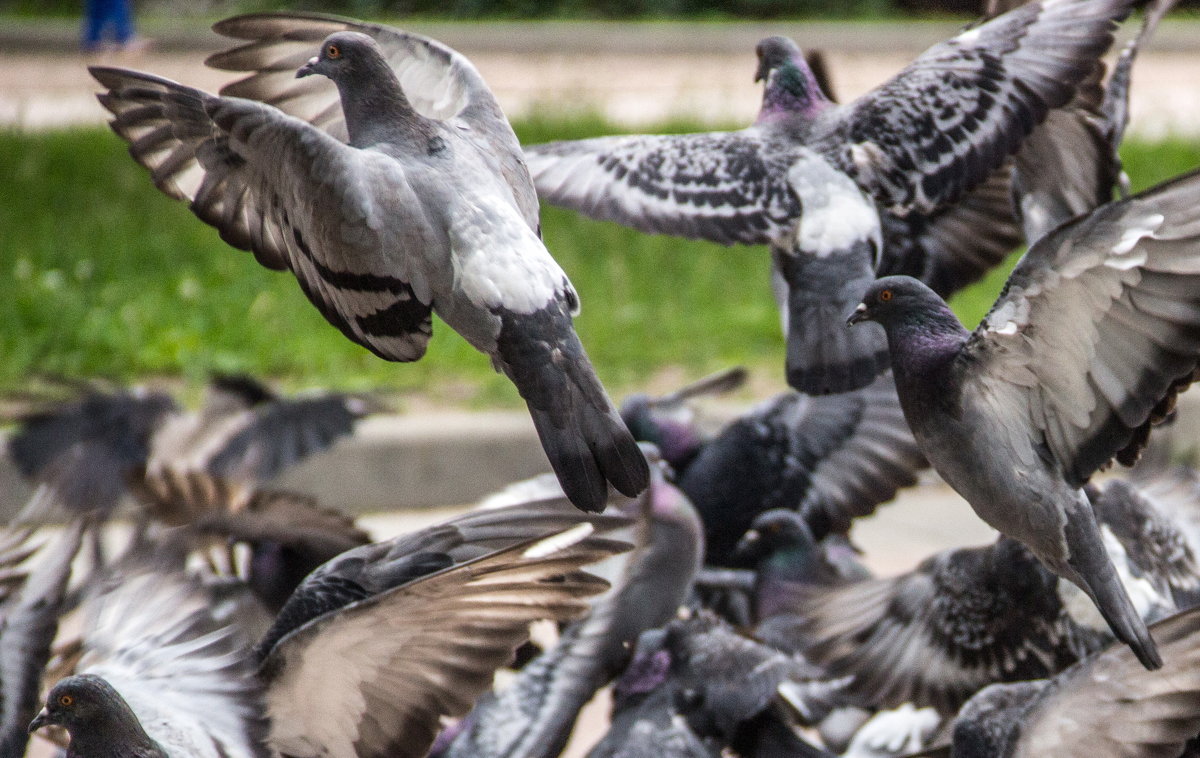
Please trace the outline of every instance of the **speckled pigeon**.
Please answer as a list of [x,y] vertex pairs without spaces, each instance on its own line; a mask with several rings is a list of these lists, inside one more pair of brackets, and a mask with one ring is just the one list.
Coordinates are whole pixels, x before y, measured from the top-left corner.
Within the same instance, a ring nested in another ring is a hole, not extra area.
[[990,683],[1050,676],[1102,646],[1110,639],[1073,620],[1056,591],[1058,581],[1021,543],[1003,536],[985,547],[951,549],[932,556],[906,574],[827,587],[811,585],[794,589],[792,630],[804,644],[800,652],[834,676],[853,676],[846,690],[866,707],[895,708],[906,703],[935,709],[949,717],[978,689]]
[[900,401],[920,447],[943,478],[968,500],[979,516],[1002,532],[1022,541],[1053,571],[1089,593],[1117,637],[1133,647],[1148,668],[1162,663],[1109,558],[1083,487],[1093,473],[1112,459],[1131,465],[1147,439],[1151,425],[1171,411],[1177,392],[1191,383],[1200,355],[1200,173],[1191,173],[1128,200],[1113,203],[1056,230],[1033,246],[1011,274],[1003,293],[974,333],[965,329],[941,298],[914,278],[889,276],[874,283],[849,321],[878,321],[887,333]]
[[[350,339],[389,361],[415,361],[425,353],[435,312],[512,380],[526,402],[548,457],[573,503],[587,511],[603,509],[610,481],[623,494],[634,495],[648,484],[648,467],[603,389],[571,324],[580,304],[576,292],[540,239],[537,202],[515,136],[481,77],[466,58],[435,41],[392,29],[322,18],[265,15],[230,19],[217,27],[223,33],[255,39],[314,37],[303,60],[274,60],[270,46],[254,42],[227,53],[225,64],[284,65],[304,78],[318,73],[334,83],[311,78],[280,94],[285,99],[319,90],[329,94],[336,123],[314,126],[267,103],[210,94],[152,75],[114,68],[89,69],[106,90],[98,98],[114,116],[111,127],[130,144],[132,157],[150,169],[156,186],[172,197],[188,201],[193,211],[233,246],[251,250],[264,266],[292,271],[311,302]],[[271,100],[252,80],[237,91]]]
[[[95,758],[159,749],[170,757],[227,758],[285,754],[299,758],[418,758],[425,754],[444,716],[462,715],[478,693],[490,686],[494,669],[506,662],[535,619],[573,620],[586,610],[586,599],[608,585],[581,567],[628,547],[598,534],[627,521],[609,516],[587,517],[560,501],[553,514],[518,507],[474,514],[389,541],[350,550],[316,570],[296,591],[256,647],[241,628],[214,618],[209,590],[168,563],[172,557],[139,551],[140,560],[97,588],[87,607],[85,651],[76,672],[100,679],[66,679],[54,689],[31,729],[55,723],[71,730],[73,756]],[[575,525],[561,531],[552,525],[573,520]]]
[[[957,758],[1039,758],[1050,755],[1065,758],[1096,758],[1100,756],[1121,756],[1125,758],[1176,758],[1194,755],[1183,748],[1200,730],[1200,609],[1188,610],[1150,626],[1170,666],[1160,671],[1144,671],[1127,648],[1115,645],[1076,664],[1051,679],[989,686],[978,693],[963,707],[954,724],[950,754]],[[947,755],[933,752],[921,755]]]
[[[1003,191],[967,197],[962,219],[947,210],[944,229],[931,216],[992,177],[1047,112],[1066,103],[1112,40],[1113,20],[1128,13],[1130,0],[1049,0],[1025,6],[931,48],[893,79],[847,105],[836,105],[822,92],[795,43],[772,36],[758,43],[758,77],[766,81],[762,108],[754,125],[742,131],[674,136],[613,137],[535,146],[526,152],[539,194],[551,202],[646,231],[732,243],[771,243],[788,338],[788,384],[808,393],[840,392],[864,386],[888,365],[886,346],[877,334],[848,334],[837,329],[839,318],[877,274],[908,272],[943,286],[959,286],[1002,258],[1013,238],[996,248],[992,233],[1003,239],[1011,213]],[[918,217],[910,223],[880,220],[877,208]],[[942,235],[953,237],[948,261],[933,260],[945,252]],[[926,250],[910,250],[921,236],[929,240]],[[942,264],[958,271],[952,277],[936,270]],[[989,234],[978,234],[980,220],[986,220]]]

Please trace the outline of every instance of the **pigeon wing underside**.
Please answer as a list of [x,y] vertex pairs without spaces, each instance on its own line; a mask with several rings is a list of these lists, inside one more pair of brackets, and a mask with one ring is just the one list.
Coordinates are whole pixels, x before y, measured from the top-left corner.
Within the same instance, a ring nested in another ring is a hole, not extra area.
[[1062,105],[1074,95],[1074,84],[1090,71],[1097,57],[1111,44],[1113,21],[1129,3],[1125,1],[1031,3],[932,47],[890,81],[843,108],[830,135],[830,154],[886,207],[902,213],[912,210],[925,214],[956,199],[995,171],[1051,109]]
[[768,148],[753,127],[745,131],[674,135],[630,135],[551,143],[527,147],[526,155],[540,197],[550,203],[569,208],[593,218],[614,221],[643,232],[709,240],[727,245],[768,243],[787,232],[800,209],[786,178],[787,162],[772,166]]
[[[191,209],[202,220],[217,228],[228,244],[253,251],[260,263],[272,269],[290,269],[313,304],[349,338],[387,360],[410,361],[422,357],[431,332],[431,287],[420,268],[427,245],[425,223],[403,223],[420,205],[399,164],[377,153],[352,149],[305,123],[259,103],[217,97],[159,77],[117,69],[93,68],[91,73],[109,90],[98,98],[115,117],[110,126],[129,143],[132,157],[150,170],[155,185],[171,197],[190,202]],[[396,265],[388,275],[373,273],[371,263],[382,248]],[[376,183],[387,183],[388,196],[369,190]]]
[[261,670],[268,681],[268,708],[272,724],[272,743],[284,754],[299,756],[329,755],[334,758],[423,757],[440,727],[439,716],[460,716],[469,710],[476,696],[491,686],[494,669],[508,662],[514,649],[528,637],[529,622],[544,618],[567,621],[587,611],[586,597],[606,589],[606,583],[578,568],[613,553],[613,543],[588,541],[540,556],[535,549],[546,542],[526,542],[423,578],[316,619],[286,635],[270,650]]
[[320,41],[337,31],[357,31],[375,39],[416,111],[427,117],[451,123],[493,161],[510,186],[521,214],[532,229],[538,230],[539,207],[519,143],[495,98],[474,66],[465,56],[430,38],[382,25],[311,13],[259,13],[234,17],[215,24],[214,31],[245,43],[209,57],[205,63],[213,68],[250,74],[222,88],[221,94],[265,102],[310,123],[342,141],[347,141],[347,132],[336,86],[324,77],[295,78],[295,71],[318,52]]
[[[965,351],[964,389],[1006,419],[1015,450],[1047,449],[1072,485],[1079,486],[1113,458],[1131,465],[1147,439],[1150,425],[1168,414],[1177,392],[1190,383],[1200,352],[1200,258],[1195,253],[1200,237],[1200,174],[1193,172],[1131,199],[1111,204],[1050,234],[1028,252],[1009,278],[1005,291],[972,336]],[[1034,445],[1016,439],[1031,434]]]

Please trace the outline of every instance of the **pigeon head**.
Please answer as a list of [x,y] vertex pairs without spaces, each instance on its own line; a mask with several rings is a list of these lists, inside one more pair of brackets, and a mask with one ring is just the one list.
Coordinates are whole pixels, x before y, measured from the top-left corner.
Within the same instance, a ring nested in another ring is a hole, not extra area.
[[323,75],[337,82],[350,78],[369,76],[383,60],[383,54],[375,41],[367,35],[357,32],[344,31],[331,34],[322,43],[319,53],[299,68],[296,74],[297,78],[317,74]]
[[953,754],[966,756],[1001,755],[1012,755],[1026,714],[1037,702],[1046,683],[1041,681],[1006,684],[992,684],[979,691],[963,706],[952,728]]
[[962,331],[962,326],[942,298],[924,283],[911,277],[901,275],[881,278],[871,284],[860,303],[848,319],[847,324],[851,326],[866,321],[875,321],[891,332],[892,325],[915,322],[920,323],[948,318]]
[[773,509],[759,514],[753,521],[749,530],[741,537],[734,551],[734,560],[740,565],[752,565],[778,551],[793,553],[797,551],[812,552],[816,546],[814,535],[802,516],[794,511],[783,509]]
[[779,35],[762,39],[756,47],[758,63],[754,81],[765,81],[763,102],[757,122],[770,121],[791,114],[798,113],[807,116],[812,116],[832,103],[823,92],[795,42]]
[[30,733],[49,724],[64,727],[72,738],[69,755],[84,756],[118,754],[165,755],[161,748],[146,734],[137,718],[124,699],[107,681],[95,675],[83,674],[64,678],[51,689],[44,707],[29,725]]

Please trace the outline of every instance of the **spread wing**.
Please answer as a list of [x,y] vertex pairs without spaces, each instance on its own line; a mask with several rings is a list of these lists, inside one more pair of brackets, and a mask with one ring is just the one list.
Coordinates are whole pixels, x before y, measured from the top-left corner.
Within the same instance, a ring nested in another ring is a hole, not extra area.
[[217,69],[251,73],[221,89],[221,95],[242,97],[274,105],[289,114],[305,120],[344,142],[348,138],[336,86],[324,77],[295,78],[295,71],[316,53],[320,42],[331,33],[350,30],[369,35],[378,43],[413,107],[424,116],[452,123],[486,155],[491,157],[511,188],[520,211],[531,228],[538,230],[538,204],[518,141],[495,98],[476,68],[465,56],[435,40],[387,26],[320,14],[291,12],[247,14],[223,20],[213,27],[217,33],[246,42],[208,58],[206,64]]
[[915,485],[917,472],[928,465],[920,451],[904,418],[891,375],[886,374],[860,393],[857,413],[848,413],[847,417],[858,421],[830,440],[830,446],[816,462],[810,476],[810,483],[798,508],[818,540],[830,532],[847,533],[854,518],[871,514],[877,506],[892,499],[900,488]]
[[[846,690],[874,706],[891,709],[909,701],[918,707],[932,706],[944,715],[951,715],[979,688],[994,681],[1012,681],[1050,675],[1076,660],[1081,647],[1054,591],[1054,576],[1034,566],[1036,560],[1014,541],[937,556],[911,573],[893,578],[867,580],[834,588],[806,588],[799,633],[813,641],[802,651],[806,658],[826,668],[830,677],[854,676]],[[1023,552],[1002,581],[985,574],[990,560],[1002,550]]]
[[909,210],[926,213],[959,197],[999,167],[1050,109],[1063,105],[1074,95],[1076,85],[1111,44],[1114,20],[1129,12],[1130,0],[1049,0],[1027,4],[929,49],[891,80],[834,113],[828,152],[886,207],[902,212]]
[[709,240],[725,244],[757,244],[769,242],[786,232],[801,209],[787,182],[788,157],[774,154],[758,130],[753,127],[742,131],[676,135],[631,135],[549,143],[526,148],[526,156],[539,196],[547,202],[572,209],[594,218],[614,221],[644,232]]
[[423,757],[439,730],[441,715],[460,716],[469,710],[476,696],[491,686],[494,669],[509,661],[514,649],[528,637],[528,623],[543,617],[561,621],[580,616],[587,608],[586,597],[604,590],[606,583],[578,569],[613,553],[612,543],[587,539],[568,546],[556,545],[557,534],[547,539],[528,541],[446,569],[316,618],[283,637],[269,652],[261,670],[268,683],[268,708],[272,724],[272,745],[281,753],[297,757],[324,755],[334,758]]
[[965,348],[963,390],[996,407],[1017,435],[1029,434],[1048,451],[1069,481],[1078,487],[1114,456],[1122,463],[1131,464],[1145,442],[1151,424],[1167,414],[1178,390],[1190,383],[1200,349],[1200,175],[1193,172],[1128,200],[1112,203],[1042,238],[1026,255],[1011,274],[1005,290]]
[[[132,157],[150,170],[155,185],[169,196],[190,202],[191,209],[202,220],[217,228],[225,242],[250,251],[268,268],[292,270],[310,301],[346,336],[388,360],[412,361],[423,354],[431,332],[429,282],[419,269],[431,232],[413,210],[421,207],[399,164],[373,151],[355,150],[314,128],[271,107],[244,100],[217,97],[159,77],[120,69],[90,68],[91,73],[108,90],[98,98],[115,117],[110,126],[129,143]],[[380,262],[380,250],[408,252]]]
[[1168,667],[1158,671],[1146,671],[1126,646],[1118,644],[1078,664],[1051,681],[1049,693],[1024,720],[1013,757],[1054,755],[1065,756],[1112,756],[1122,758],[1173,758],[1184,753],[1184,746],[1200,729],[1200,645],[1196,644],[1200,630],[1200,609],[1192,609],[1154,624],[1150,628]]

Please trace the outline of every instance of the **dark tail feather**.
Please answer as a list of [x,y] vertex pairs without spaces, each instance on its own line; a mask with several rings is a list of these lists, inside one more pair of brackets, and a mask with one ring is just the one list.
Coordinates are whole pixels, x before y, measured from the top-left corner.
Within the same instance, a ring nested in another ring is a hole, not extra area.
[[1104,548],[1100,533],[1089,507],[1087,515],[1069,512],[1066,524],[1066,538],[1071,557],[1069,562],[1077,576],[1069,577],[1089,595],[1116,638],[1130,647],[1146,670],[1157,670],[1164,665],[1155,643],[1120,579],[1110,557]]
[[885,333],[875,325],[863,324],[848,329],[845,322],[855,304],[844,310],[834,303],[814,302],[797,303],[793,302],[789,315],[787,342],[787,383],[795,389],[809,395],[822,395],[854,391],[867,386],[890,365]]
[[649,465],[604,390],[572,326],[570,316],[560,302],[546,308],[528,315],[505,313],[497,345],[499,365],[512,380],[528,406],[544,450],[567,497],[580,509],[591,513],[603,510],[608,500],[608,483],[627,496],[634,497],[649,485]]

